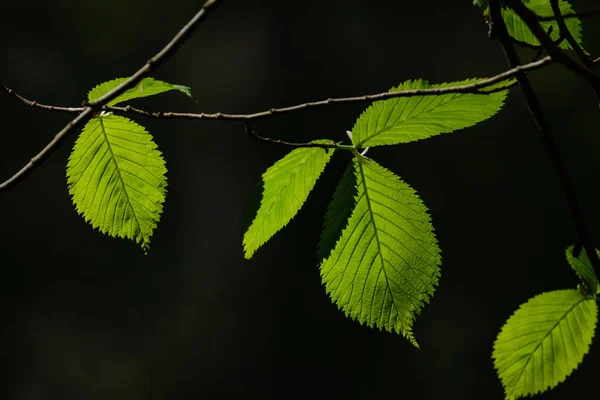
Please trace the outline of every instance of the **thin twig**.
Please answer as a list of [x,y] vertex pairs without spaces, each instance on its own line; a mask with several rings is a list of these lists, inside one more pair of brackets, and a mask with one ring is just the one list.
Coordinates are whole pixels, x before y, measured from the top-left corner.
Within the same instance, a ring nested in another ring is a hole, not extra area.
[[309,148],[339,149],[344,150],[352,150],[355,148],[350,145],[343,145],[340,143],[333,142],[329,143],[317,143],[307,142],[301,143],[284,141],[282,140],[265,137],[259,135],[252,129],[250,120],[245,120],[244,123],[246,132],[250,138],[264,142],[273,144],[284,145],[292,147]]
[[600,76],[590,69],[585,66],[580,64],[573,59],[559,48],[546,33],[539,23],[536,14],[528,8],[519,0],[513,0],[511,1],[506,1],[507,6],[513,9],[514,12],[522,19],[551,57],[555,61],[563,65],[574,73],[594,86],[600,86]]
[[[554,14],[555,15],[557,24],[560,30],[560,35],[565,38],[575,52],[579,58],[587,68],[592,68],[592,62],[590,58],[583,50],[577,42],[569,30],[561,13],[559,6],[558,0],[549,0]],[[593,89],[600,102],[600,84],[592,84]]]
[[[600,261],[595,251],[581,210],[574,189],[558,147],[552,135],[549,124],[546,119],[540,102],[529,80],[525,74],[518,74],[516,77],[522,90],[528,108],[537,128],[546,144],[559,179],[575,225],[578,246],[583,246],[590,258],[592,265],[600,273]],[[494,25],[509,65],[512,69],[520,64],[520,60],[510,38],[501,14],[499,0],[489,0],[490,18],[494,19]]]
[[[484,95],[498,91],[505,90],[515,85],[515,81],[492,89],[485,89],[490,86],[515,77],[518,73],[538,70],[553,62],[552,57],[548,56],[537,61],[516,67],[494,76],[469,84],[443,88],[436,88],[396,91],[351,97],[333,98],[317,101],[304,103],[288,107],[272,109],[255,113],[247,114],[210,113],[151,112],[128,106],[123,107],[115,106],[102,106],[101,110],[136,114],[148,117],[163,118],[202,119],[223,120],[257,120],[277,114],[288,113],[310,108],[335,104],[369,102],[394,98],[404,97],[438,95],[456,93],[471,93]],[[3,85],[5,91],[25,105],[48,111],[52,111],[72,113],[78,113],[83,111],[86,107],[61,107],[42,104],[25,98]],[[593,61],[600,62],[600,58]]]
[[162,50],[149,60],[141,68],[122,83],[104,95],[92,102],[86,104],[79,115],[65,126],[46,146],[23,167],[11,177],[0,184],[0,192],[4,191],[12,187],[18,182],[23,179],[36,169],[48,156],[54,152],[70,133],[74,132],[76,128],[84,123],[93,116],[94,111],[102,108],[106,104],[118,96],[126,90],[134,86],[178,50],[179,48],[192,33],[194,29],[220,2],[220,0],[207,0],[199,11],[172,39]]
[[[600,10],[589,10],[591,11],[580,12],[576,13],[574,12],[562,14],[562,18],[567,19],[576,18],[580,19],[597,16],[600,15]],[[537,17],[538,21],[552,21],[557,20],[557,17],[554,15],[550,16],[539,16]]]
[[[496,76],[465,85],[443,88],[418,89],[379,93],[375,94],[340,98],[331,98],[313,102],[309,102],[282,108],[275,108],[251,114],[205,113],[153,112],[148,111],[129,106],[101,106],[100,110],[136,114],[148,117],[163,118],[202,119],[225,120],[256,120],[278,114],[287,113],[315,107],[337,104],[369,102],[394,98],[405,97],[440,95],[456,93],[465,93],[486,95],[508,89],[514,86],[516,82],[511,82],[495,88],[489,89],[485,88],[502,81],[507,80],[516,75],[516,71],[509,70]],[[86,107],[66,107],[47,105],[34,101],[29,100],[2,84],[5,91],[25,105],[41,109],[47,111],[73,113],[78,113],[83,111]],[[548,57],[533,63],[521,66],[518,71],[528,71],[539,69],[553,61]]]
[[[144,110],[130,106],[103,106],[101,110],[125,113],[131,113],[147,117],[157,118],[203,119],[220,120],[257,120],[277,114],[289,113],[305,109],[333,104],[368,102],[393,98],[417,96],[437,95],[455,93],[464,93],[487,94],[508,89],[516,84],[512,83],[492,89],[482,90],[499,82],[513,78],[519,73],[532,71],[540,69],[553,62],[549,55],[539,60],[513,68],[495,76],[490,77],[471,84],[442,88],[397,91],[352,97],[338,98],[330,98],[325,100],[310,102],[282,108],[274,108],[269,110],[248,114],[208,113],[153,112]],[[54,112],[81,113],[86,107],[62,107],[42,104],[36,101],[29,100],[2,84],[5,91],[24,105]],[[600,58],[592,60],[593,64],[600,63]]]

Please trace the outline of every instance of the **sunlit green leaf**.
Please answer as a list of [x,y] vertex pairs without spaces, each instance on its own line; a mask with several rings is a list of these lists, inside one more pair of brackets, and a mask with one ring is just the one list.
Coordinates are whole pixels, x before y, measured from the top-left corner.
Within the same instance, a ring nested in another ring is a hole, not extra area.
[[[440,274],[440,253],[427,210],[413,189],[394,174],[370,159],[360,157],[354,159],[352,167],[354,179],[348,174],[340,181],[326,215],[324,233],[320,248],[329,248],[332,236],[338,240],[330,255],[321,264],[322,280],[333,301],[351,318],[369,326],[400,333],[418,346],[411,329],[416,316],[432,295]],[[348,213],[346,202],[353,190],[348,186],[356,186],[352,212],[340,235],[336,234],[342,226],[338,213],[344,218]]]
[[[146,97],[162,93],[173,90],[179,91],[191,97],[191,91],[189,87],[171,84],[151,78],[144,78],[134,87],[126,91],[111,101],[106,104],[109,105],[114,105],[132,99]],[[88,100],[91,102],[102,96],[110,91],[128,78],[118,78],[98,85],[91,90],[88,95]]]
[[595,299],[583,296],[578,290],[559,290],[538,295],[522,305],[506,322],[496,340],[493,353],[494,363],[505,390],[506,399],[514,399],[543,392],[554,387],[574,371],[588,351],[593,338],[597,321],[597,304]]
[[[521,18],[515,14],[513,10],[508,8],[502,8],[502,14],[506,24],[509,35],[518,41],[526,43],[533,46],[540,46],[540,43],[532,32]],[[525,5],[538,15],[546,17],[555,15],[554,14],[549,0],[531,0]],[[580,20],[577,18],[565,18],[565,23],[571,34],[580,47],[582,46],[582,29]],[[556,21],[551,20],[549,21],[540,21],[540,24],[546,33],[550,30],[550,37],[553,41],[557,41],[560,37],[560,30]],[[573,9],[567,1],[559,0],[559,6],[561,14],[574,13]],[[558,47],[565,49],[572,49],[567,40],[562,40]]]
[[128,238],[140,244],[145,251],[148,249],[151,236],[161,214],[167,185],[165,163],[152,138],[143,127],[123,117],[111,115],[103,115],[88,122],[76,142],[67,165],[68,188],[77,210],[93,227],[110,236]]
[[[375,102],[363,112],[355,124],[352,131],[352,143],[359,148],[382,145],[390,145],[410,142],[468,127],[489,118],[498,112],[503,104],[507,91],[506,90],[488,94],[448,94],[432,96],[418,96],[394,98]],[[432,85],[423,80],[408,81],[390,91],[452,87],[476,82],[477,78],[470,80]]]
[[[262,198],[258,209],[245,211],[255,216],[244,235],[243,241],[245,257],[249,260],[256,250],[265,243],[294,217],[303,205],[333,153],[333,149],[313,148],[301,148],[292,151],[268,169],[262,176]],[[319,140],[314,143],[330,143],[330,140]]]

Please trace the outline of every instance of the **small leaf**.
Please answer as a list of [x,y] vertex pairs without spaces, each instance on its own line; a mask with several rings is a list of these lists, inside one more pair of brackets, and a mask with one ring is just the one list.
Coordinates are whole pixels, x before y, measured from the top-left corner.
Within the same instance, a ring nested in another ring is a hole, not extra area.
[[331,298],[349,317],[369,326],[400,333],[418,347],[412,332],[412,327],[415,317],[432,296],[439,277],[440,253],[427,210],[413,189],[391,172],[368,158],[360,157],[353,160],[354,179],[350,179],[347,173],[341,181],[327,212],[326,223],[320,247],[326,248],[331,237],[341,226],[337,213],[344,217],[348,214],[344,202],[352,190],[349,186],[356,186],[352,212],[331,254],[321,263],[321,277]]
[[597,305],[595,300],[584,296],[576,290],[559,290],[538,295],[522,305],[506,322],[496,340],[493,353],[494,363],[505,390],[506,399],[514,399],[543,392],[554,387],[574,371],[588,351],[593,338],[597,320]]
[[584,249],[582,248],[578,257],[573,257],[573,245],[566,249],[566,256],[567,260],[578,276],[583,284],[586,292],[591,295],[600,294],[600,288],[598,279]]
[[[171,84],[151,78],[144,78],[134,87],[126,91],[114,99],[107,103],[107,105],[115,105],[131,99],[146,97],[162,93],[173,90],[177,90],[185,94],[190,97],[192,97],[190,88],[185,86]],[[128,78],[118,78],[98,85],[91,90],[88,95],[88,100],[91,102],[106,94]]]
[[77,210],[93,227],[110,236],[128,238],[140,244],[145,252],[149,248],[150,238],[162,212],[167,183],[165,163],[152,138],[143,127],[124,117],[111,115],[106,115],[89,120],[76,142],[67,164],[67,174],[69,191]]
[[[364,111],[358,119],[352,131],[352,143],[359,148],[382,145],[390,145],[410,142],[468,127],[491,117],[499,111],[506,97],[507,90],[488,94],[461,94],[455,93],[436,96],[415,96],[394,98],[375,102]],[[453,87],[476,82],[477,78],[465,81],[432,85],[423,80],[408,81],[389,91]]]
[[[532,32],[521,18],[515,14],[513,10],[508,8],[502,8],[502,15],[505,21],[509,35],[518,41],[534,46],[540,46],[540,43]],[[539,16],[547,17],[554,16],[553,10],[549,0],[530,0],[527,4],[528,8]],[[582,47],[582,28],[579,18],[564,18],[567,27],[577,43]],[[551,29],[550,33],[550,37],[553,41],[557,41],[560,37],[560,28],[554,19],[549,21],[539,21],[542,28],[547,32]],[[559,7],[561,14],[574,13],[573,9],[567,1],[559,0]],[[563,49],[573,49],[567,40],[563,40],[558,46]]]
[[[256,250],[265,243],[294,217],[303,205],[333,153],[333,149],[316,148],[301,148],[292,151],[268,169],[262,176],[263,190],[259,208],[246,211],[256,216],[244,234],[243,242],[245,258],[250,259]],[[317,140],[312,143],[330,143],[330,140]]]

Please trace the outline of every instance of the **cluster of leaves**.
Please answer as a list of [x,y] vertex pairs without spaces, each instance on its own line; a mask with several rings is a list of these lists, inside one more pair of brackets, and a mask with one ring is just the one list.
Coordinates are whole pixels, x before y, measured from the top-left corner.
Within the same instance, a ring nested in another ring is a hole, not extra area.
[[[361,114],[351,132],[353,158],[337,187],[327,211],[318,250],[322,280],[330,297],[347,316],[371,327],[400,333],[417,346],[412,330],[415,317],[432,296],[440,275],[440,251],[426,207],[413,189],[396,175],[365,155],[365,150],[372,147],[412,142],[471,126],[490,117],[499,111],[506,96],[506,90],[490,94],[451,94],[395,98],[374,103]],[[261,245],[265,243],[297,214],[333,154],[334,149],[314,148],[304,148],[294,150],[270,167],[263,175],[259,186],[263,188],[260,202],[250,202],[246,213],[255,216],[243,237],[245,257],[250,258]],[[404,82],[391,91],[449,87],[471,83],[475,80],[434,85],[422,80]],[[332,143],[325,139],[313,143]]]
[[[367,326],[401,334],[418,347],[413,331],[414,319],[433,295],[440,276],[440,251],[427,209],[415,191],[395,174],[364,154],[371,147],[408,143],[472,126],[491,117],[501,109],[508,90],[474,94],[452,94],[400,97],[374,102],[358,118],[349,135],[351,146],[297,148],[268,168],[257,185],[257,200],[248,202],[243,240],[244,255],[248,259],[298,213],[335,152],[349,149],[352,159],[337,186],[327,210],[317,250],[322,281],[333,302],[349,317]],[[87,123],[75,144],[67,166],[68,187],[77,211],[95,228],[108,235],[132,239],[147,251],[165,200],[167,183],[165,163],[150,134],[140,125],[124,117],[101,111]],[[541,392],[556,385],[575,369],[589,349],[597,321],[598,280],[584,252],[576,256],[569,247],[566,258],[580,278],[580,290],[564,290],[541,294],[524,304],[506,323],[496,340],[493,356],[508,399]],[[107,104],[112,105],[173,90],[191,95],[189,88],[147,78]],[[521,19],[506,7],[501,11],[514,41],[538,47],[539,43]],[[423,80],[407,81],[390,91],[450,87],[476,82],[471,80],[433,85]],[[96,86],[87,96],[93,102],[125,80],[117,79]],[[549,0],[530,0],[527,5],[539,15],[553,15]],[[581,44],[581,24],[577,18],[569,18],[567,25],[577,42]],[[559,31],[555,21],[542,22],[553,39],[558,39]],[[562,13],[573,12],[567,1],[559,1]],[[330,139],[319,139],[312,144],[337,144]],[[564,40],[559,46],[568,50],[571,46]],[[475,0],[477,4],[486,8],[487,1]]]

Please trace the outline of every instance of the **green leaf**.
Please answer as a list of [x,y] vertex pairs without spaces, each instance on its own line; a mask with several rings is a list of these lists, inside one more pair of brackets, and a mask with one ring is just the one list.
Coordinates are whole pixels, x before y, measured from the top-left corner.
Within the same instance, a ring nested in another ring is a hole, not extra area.
[[506,322],[496,340],[493,353],[494,363],[505,390],[506,399],[514,399],[543,392],[554,387],[574,371],[588,351],[593,338],[597,319],[597,305],[595,300],[584,296],[576,290],[559,290],[538,295],[522,305]]
[[[521,18],[515,14],[512,9],[502,8],[502,14],[508,30],[509,35],[518,41],[534,46],[540,46],[540,43],[532,32]],[[554,15],[551,5],[549,0],[530,0],[527,4],[528,8],[539,16],[545,17]],[[582,47],[582,29],[580,20],[577,18],[565,18],[566,25],[576,42]],[[540,24],[546,33],[551,27],[550,37],[553,41],[557,41],[560,37],[560,30],[556,21],[540,21]],[[567,1],[559,0],[559,8],[562,14],[573,13],[573,9]],[[567,40],[563,40],[558,46],[563,49],[573,49]]]
[[[567,260],[578,276],[583,284],[586,292],[591,295],[600,294],[600,288],[598,279],[584,249],[582,248],[578,257],[574,257],[573,252],[573,246],[569,246],[566,251],[566,256]],[[596,250],[599,255],[600,253]]]
[[[331,298],[349,317],[369,326],[400,333],[418,347],[412,332],[412,326],[416,316],[432,296],[440,274],[440,253],[427,210],[413,189],[394,174],[368,158],[360,157],[353,160],[354,179],[350,179],[348,174],[341,180],[327,211],[325,233],[331,228],[334,238],[340,225],[336,213],[346,216],[345,202],[351,190],[349,186],[356,186],[352,212],[331,254],[321,265],[322,280]],[[322,240],[324,248],[332,234],[324,233]]]
[[[503,104],[507,90],[488,94],[448,94],[436,96],[419,96],[394,98],[375,102],[362,113],[355,124],[352,131],[352,143],[359,148],[382,145],[390,145],[410,142],[468,127],[489,118],[498,112]],[[453,87],[475,82],[479,79],[472,79],[464,81],[432,85],[423,80],[408,81],[389,91]]]
[[[185,86],[171,84],[151,78],[144,78],[134,87],[126,91],[114,99],[107,103],[107,105],[115,105],[132,99],[146,97],[162,93],[173,90],[177,90],[185,94],[190,97],[192,97],[190,88]],[[102,83],[93,88],[88,94],[88,100],[91,102],[106,94],[128,78],[119,78]]]
[[150,238],[161,214],[167,185],[165,163],[152,138],[143,127],[126,118],[109,114],[89,120],[75,144],[67,165],[67,174],[69,191],[77,210],[93,227],[110,236],[128,238],[140,244],[145,252],[149,248]]
[[[303,205],[333,153],[333,149],[325,149],[316,147],[295,149],[273,165],[262,175],[262,196],[258,210],[253,209],[246,212],[256,215],[244,235],[243,240],[245,258],[250,259],[257,249],[265,243],[294,217]],[[312,143],[331,143],[331,140],[317,140]]]

